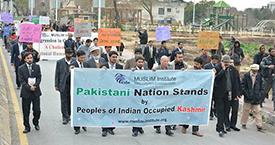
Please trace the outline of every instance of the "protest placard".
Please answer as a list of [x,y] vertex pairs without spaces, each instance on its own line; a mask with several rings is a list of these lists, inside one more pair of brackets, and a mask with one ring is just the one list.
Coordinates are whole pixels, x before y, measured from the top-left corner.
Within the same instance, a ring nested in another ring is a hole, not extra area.
[[199,32],[198,40],[197,45],[198,48],[203,49],[209,50],[214,49],[218,49],[220,40],[219,36],[220,36],[219,32]]
[[121,44],[121,29],[117,28],[100,28],[98,32],[98,45],[101,46],[120,46]]
[[74,33],[75,37],[91,37],[91,23],[87,21],[79,19],[75,19],[74,26]]
[[50,24],[50,18],[47,16],[40,16],[39,19],[39,24],[48,25]]
[[[207,125],[209,120],[209,113],[211,106],[212,94],[213,90],[214,74],[212,70],[200,71],[176,71],[172,70],[166,71],[135,71],[135,72],[124,70],[114,70],[90,69],[74,69],[71,76],[72,116],[72,126],[85,126],[90,127],[95,126],[100,127],[115,126],[113,127],[125,126],[137,126],[177,124],[202,125]],[[93,80],[91,81],[82,81],[84,80]]]
[[39,17],[37,16],[32,16],[31,18],[31,22],[35,24],[39,24]]
[[158,42],[163,41],[165,41],[171,39],[171,35],[170,28],[167,26],[159,26],[161,27],[157,27],[156,32],[156,39]]
[[14,19],[12,14],[11,13],[3,12],[5,13],[1,13],[1,21],[7,24],[12,23]]
[[42,25],[28,24],[20,24],[20,37],[19,41],[22,42],[40,42],[41,38]]

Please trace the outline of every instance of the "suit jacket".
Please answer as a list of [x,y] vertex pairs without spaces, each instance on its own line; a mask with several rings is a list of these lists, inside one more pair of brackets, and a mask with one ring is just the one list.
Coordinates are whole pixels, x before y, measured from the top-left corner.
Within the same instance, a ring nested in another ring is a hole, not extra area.
[[[123,66],[117,63],[116,64],[116,68],[114,69],[123,69]],[[104,67],[104,66],[109,69],[109,64],[107,63],[103,65],[100,67]]]
[[[32,68],[31,75],[29,74],[29,70],[27,64],[25,63],[19,67],[18,73],[19,77],[19,80],[22,85],[21,94],[20,92],[20,97],[24,98],[28,98],[32,96],[34,96],[38,97],[42,95],[40,88],[41,77],[41,73],[40,66],[34,63],[32,63]],[[36,78],[36,83],[33,85],[37,87],[35,90],[36,91],[31,91],[31,87],[28,83],[28,78]]]
[[216,67],[210,62],[210,63],[205,64],[203,68],[206,69],[212,69]]
[[[225,96],[226,92],[226,80],[227,82],[226,75],[226,71],[222,69],[222,68],[221,64],[218,64],[215,68],[217,72],[216,73],[215,81],[214,86],[214,90],[213,95],[214,99],[220,98]],[[230,65],[228,69],[229,69],[230,73],[231,82],[232,90],[232,99],[234,99],[241,95],[241,85],[239,73],[237,69],[233,66]]]
[[[65,60],[65,58],[61,58],[63,59],[58,60],[56,64],[55,77],[55,87],[59,89],[59,92],[64,92],[65,90],[67,77],[69,76],[70,72],[69,67],[70,67]],[[71,61],[71,63],[75,61],[74,57]]]
[[[76,68],[79,68],[80,67],[76,60],[75,60],[70,64],[72,65]],[[88,68],[88,64],[85,62],[83,62],[83,66],[84,68]]]
[[[146,46],[144,49],[143,56],[147,62],[149,62],[151,58],[150,53],[149,46]],[[156,56],[156,49],[157,48],[153,47],[153,58],[154,62],[153,63],[155,62]]]
[[109,62],[108,58],[107,54],[108,55],[107,53],[103,53],[102,52],[101,57],[105,59],[105,62]]
[[[128,59],[125,64],[124,69],[130,69],[136,67],[136,61],[135,56],[134,58]],[[145,60],[144,64],[144,68],[147,69],[148,69],[148,64]]]
[[[95,60],[92,56],[90,59],[85,62],[87,64],[87,68],[97,68]],[[104,58],[100,57],[99,60],[100,67],[105,64],[106,64],[106,62]]]
[[[170,57],[170,61],[173,61],[175,59],[176,53],[177,52],[178,52],[180,48],[175,48],[172,52]],[[183,55],[184,53],[183,48],[182,50]]]
[[262,78],[259,72],[256,76],[256,79],[253,87],[252,84],[252,79],[250,73],[251,72],[249,72],[245,74],[243,79],[242,82],[242,93],[244,96],[244,100],[246,103],[250,103],[254,105],[257,105],[261,103],[264,98],[264,90]]
[[[12,45],[11,52],[11,63],[12,63],[16,66],[20,66],[22,63],[22,61],[17,57],[21,55],[20,52],[18,43],[14,43],[16,44]],[[23,45],[23,50],[25,50],[27,46],[24,44]]]

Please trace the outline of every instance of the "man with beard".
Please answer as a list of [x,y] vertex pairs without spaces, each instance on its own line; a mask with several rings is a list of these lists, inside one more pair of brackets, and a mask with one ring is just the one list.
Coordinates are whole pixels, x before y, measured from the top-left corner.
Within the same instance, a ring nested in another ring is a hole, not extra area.
[[268,56],[268,55],[265,51],[265,45],[262,44],[259,49],[259,51],[254,57],[253,64],[257,64],[260,65],[260,64],[263,59],[264,58]]
[[265,97],[268,97],[268,93],[272,87],[272,97],[274,110],[275,112],[275,48],[271,48],[270,51],[270,55],[264,58],[261,63],[262,75],[264,79],[264,89]]
[[[142,56],[142,49],[138,48],[137,47],[134,51],[134,57],[130,59],[127,60],[125,64],[124,69],[129,69],[137,67],[136,66],[136,59],[138,56]],[[145,62],[144,66],[147,70],[148,68],[147,62]]]
[[76,59],[72,58],[74,51],[71,49],[65,49],[65,58],[63,58],[57,61],[56,65],[55,76],[55,89],[60,93],[61,105],[62,121],[63,119],[62,124],[64,125],[68,124],[70,120],[70,101],[70,90],[66,87],[67,79],[70,74],[70,67],[73,61]]
[[[194,65],[193,63],[194,70],[203,70],[203,59],[200,57],[196,57],[194,60]],[[203,137],[203,134],[199,133],[199,126],[192,126],[192,135],[198,136],[199,137]],[[186,131],[189,126],[190,125],[182,125],[182,133],[185,134],[186,134],[187,131]]]
[[[218,120],[217,121],[216,130],[219,134],[220,137],[223,137],[226,133],[231,131],[231,129],[235,130],[236,131],[240,131],[240,129],[236,127],[237,120],[238,114],[239,100],[241,93],[241,87],[239,73],[237,69],[233,66],[230,64],[231,60],[230,56],[226,55],[222,57],[222,63],[216,65],[215,70],[216,74],[213,92],[214,101],[216,105],[216,111]],[[232,107],[231,118],[230,120],[229,118],[230,114],[230,110]],[[225,132],[224,127],[227,127]]]
[[178,52],[175,53],[175,58],[170,64],[173,68],[175,70],[186,70],[188,68],[188,64],[183,60],[183,53],[178,51]]
[[96,46],[93,46],[90,53],[90,60],[89,58],[86,62],[87,64],[87,68],[99,68],[103,65],[107,63],[104,58],[103,59],[100,55],[100,51],[99,53],[100,48]]
[[[220,56],[218,54],[214,54],[211,58],[211,62],[206,64],[204,67],[204,69],[211,69],[215,68],[216,65],[220,63]],[[210,116],[210,120],[213,120],[214,118],[215,110],[215,106],[214,103],[213,105],[214,101],[213,99],[215,98],[212,98],[211,105]]]
[[29,122],[29,117],[31,104],[32,104],[33,116],[33,125],[35,126],[35,130],[40,130],[39,124],[40,114],[41,116],[40,103],[40,97],[42,94],[39,86],[41,81],[41,73],[40,66],[34,63],[33,62],[33,57],[31,52],[26,52],[28,53],[24,53],[23,58],[25,62],[25,64],[21,65],[19,68],[19,80],[22,85],[20,96],[22,99],[22,108],[24,119],[24,124],[25,128],[23,132],[23,133],[27,133],[30,132],[31,128]]
[[232,60],[233,58],[234,62],[234,65],[239,72],[240,70],[241,63],[245,57],[243,50],[240,45],[240,42],[239,41],[235,41],[234,43],[234,47],[230,50],[229,54]]

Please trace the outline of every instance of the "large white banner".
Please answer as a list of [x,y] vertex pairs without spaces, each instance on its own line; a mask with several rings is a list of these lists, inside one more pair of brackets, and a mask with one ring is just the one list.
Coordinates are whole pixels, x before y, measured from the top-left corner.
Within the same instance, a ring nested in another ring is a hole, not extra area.
[[[33,46],[40,54],[41,59],[45,60],[57,60],[62,58],[65,56],[64,43],[68,38],[68,32],[42,32],[41,37],[41,42],[39,43],[34,43]],[[93,39],[99,36],[98,35],[97,33],[92,33],[92,37],[82,37],[81,40],[83,40],[85,42],[86,39]]]

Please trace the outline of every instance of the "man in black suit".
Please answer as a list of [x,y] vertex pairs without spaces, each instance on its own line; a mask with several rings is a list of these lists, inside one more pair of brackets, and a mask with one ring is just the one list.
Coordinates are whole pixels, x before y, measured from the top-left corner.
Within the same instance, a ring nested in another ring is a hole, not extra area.
[[62,120],[64,121],[62,122],[65,126],[70,120],[70,90],[67,88],[66,87],[67,79],[70,74],[70,66],[71,64],[75,59],[72,58],[74,51],[71,49],[65,49],[65,58],[63,58],[57,61],[56,65],[55,76],[55,89],[60,92],[61,104]]
[[[103,65],[102,68],[107,69],[123,69],[123,66],[117,63],[118,53],[114,51],[110,51],[109,54],[109,62]],[[114,127],[102,127],[102,136],[105,137],[107,136],[107,132],[108,133],[112,135],[114,135],[115,134],[113,130],[116,128]]]
[[104,51],[101,55],[101,57],[105,59],[105,62],[109,62],[109,58],[108,53],[111,51],[112,47],[113,46],[105,46],[105,53]]
[[[211,56],[211,62],[206,64],[205,66],[204,64],[204,69],[209,70],[214,69],[216,65],[220,63],[220,56],[217,54],[215,54]],[[210,120],[214,120],[214,116],[216,115],[215,112],[215,104],[212,102],[214,102],[214,98],[213,97],[211,103],[210,116]]]
[[153,45],[153,41],[151,39],[148,44],[144,49],[143,53],[143,57],[144,57],[146,62],[148,63],[148,68],[151,70],[152,69],[156,59],[156,49]]
[[[229,64],[231,64],[231,60],[230,56],[226,55],[222,57],[222,63],[218,64],[215,68],[216,74],[213,92],[214,101],[216,105],[216,111],[218,120],[217,121],[216,130],[219,134],[220,137],[223,137],[226,133],[231,131],[230,127],[231,128],[236,131],[240,131],[241,130],[236,127],[238,112],[239,101],[238,100],[241,94],[241,86],[239,74],[238,70],[233,66]],[[229,119],[230,109],[232,106],[232,110],[231,119]],[[224,129],[224,125],[226,128],[226,132]]]
[[31,52],[33,56],[33,62],[36,63],[40,61],[40,56],[38,52],[34,49],[33,48],[33,43],[31,42],[29,43],[27,43],[27,45],[26,49],[23,49],[25,50],[21,52],[21,56],[22,56],[27,52]]
[[27,46],[21,42],[17,42],[19,43],[16,43],[12,46],[11,51],[11,65],[14,66],[15,70],[16,77],[16,81],[17,89],[19,89],[21,85],[20,84],[18,76],[18,70],[19,66],[23,64],[21,53]]
[[22,99],[22,109],[24,118],[23,121],[25,128],[23,132],[23,133],[27,133],[30,132],[31,128],[29,122],[30,107],[32,103],[33,117],[33,123],[37,131],[40,130],[39,123],[40,116],[41,112],[40,107],[40,97],[42,94],[39,86],[41,81],[41,75],[40,66],[34,63],[33,62],[33,58],[32,53],[29,52],[24,54],[23,59],[25,60],[25,64],[21,65],[18,70],[19,76],[19,80],[22,85],[20,96]]
[[[73,66],[70,68],[74,69],[72,68],[87,68],[87,64],[85,63],[86,57],[86,55],[84,51],[82,50],[78,50],[76,54],[77,58],[76,60],[72,62],[71,66]],[[79,126],[75,126],[74,128],[75,132],[76,135],[80,133],[80,128]],[[68,76],[67,81],[68,83],[69,81],[68,86],[69,91],[70,89],[70,84],[71,84],[70,80],[70,76]],[[86,133],[87,129],[86,127],[82,127],[82,128]],[[70,104],[69,107],[70,109]],[[69,102],[71,102],[70,100]]]
[[176,52],[181,52],[184,56],[183,43],[184,42],[178,42],[178,47],[173,50],[171,54],[170,60],[171,62],[175,59],[176,55]]

